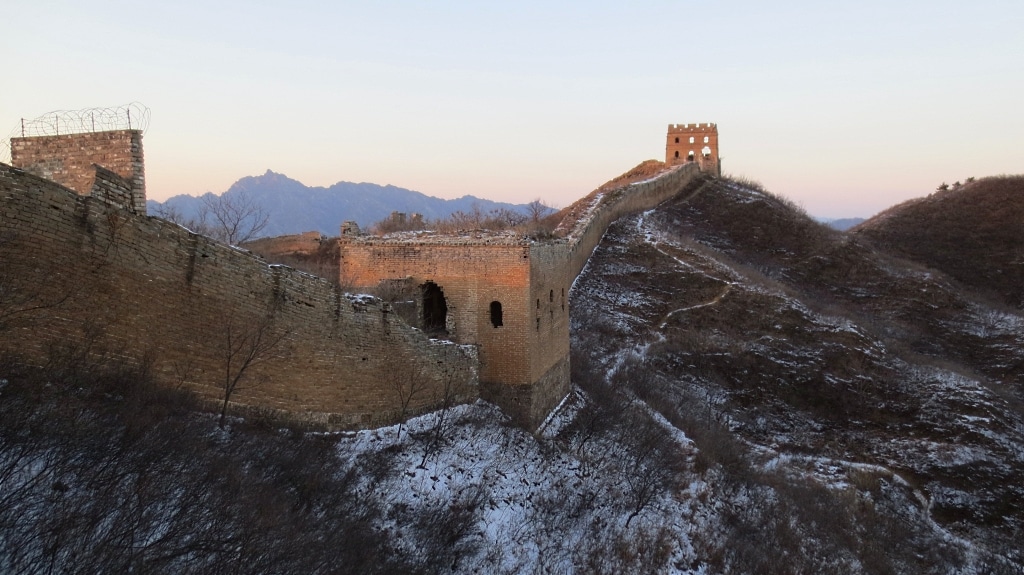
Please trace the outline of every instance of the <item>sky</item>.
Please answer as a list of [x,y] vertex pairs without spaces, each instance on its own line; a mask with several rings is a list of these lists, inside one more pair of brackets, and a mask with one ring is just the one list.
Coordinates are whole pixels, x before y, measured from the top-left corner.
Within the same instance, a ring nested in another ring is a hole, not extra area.
[[584,2],[520,1],[351,2],[343,0],[122,2],[33,0],[0,0],[0,49],[6,58],[0,78],[0,136],[14,135],[21,122],[54,111],[143,103],[152,114],[144,139],[148,196],[159,201],[178,194],[222,193],[239,178],[273,170],[315,187],[345,181],[391,184],[447,199],[467,194],[521,204],[537,198],[561,208],[645,159],[664,159],[667,124],[716,122],[724,173],[754,179],[821,218],[865,217],[908,198],[926,195],[943,182],[1024,171],[1024,8],[1022,0],[809,2],[721,1]]

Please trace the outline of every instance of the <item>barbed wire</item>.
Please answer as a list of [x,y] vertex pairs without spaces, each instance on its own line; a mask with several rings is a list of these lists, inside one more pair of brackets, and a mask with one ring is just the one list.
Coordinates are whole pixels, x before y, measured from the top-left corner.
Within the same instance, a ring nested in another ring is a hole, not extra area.
[[48,136],[129,129],[147,131],[150,118],[150,109],[136,101],[122,106],[102,108],[90,108],[79,110],[63,110],[53,111],[33,119],[23,119],[11,132],[9,138]]

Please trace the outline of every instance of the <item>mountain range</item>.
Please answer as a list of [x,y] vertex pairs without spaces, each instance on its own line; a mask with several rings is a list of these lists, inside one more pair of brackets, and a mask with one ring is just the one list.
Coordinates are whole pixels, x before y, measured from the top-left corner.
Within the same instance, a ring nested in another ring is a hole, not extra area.
[[[394,211],[421,214],[428,220],[444,218],[457,211],[469,212],[478,207],[484,213],[499,209],[509,209],[526,213],[526,206],[493,201],[468,195],[454,199],[446,200],[396,186],[367,183],[338,182],[328,187],[311,187],[282,174],[267,170],[263,175],[243,177],[237,181],[223,194],[228,197],[245,195],[264,210],[269,216],[268,224],[261,235],[272,236],[317,231],[329,236],[336,236],[343,221],[355,220],[363,229],[384,219]],[[176,195],[161,203],[151,199],[147,202],[148,212],[158,214],[163,209],[174,209],[186,220],[197,216],[204,197],[214,195],[209,192],[203,196]]]

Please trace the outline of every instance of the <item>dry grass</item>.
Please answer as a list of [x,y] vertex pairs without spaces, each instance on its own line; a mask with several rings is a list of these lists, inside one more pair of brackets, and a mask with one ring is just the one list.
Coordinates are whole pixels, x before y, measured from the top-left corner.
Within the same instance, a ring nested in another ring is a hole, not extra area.
[[945,273],[971,288],[985,292],[1014,307],[1024,308],[1024,176],[998,176],[978,180],[897,205],[881,213],[853,229],[852,233],[891,253],[915,260]]

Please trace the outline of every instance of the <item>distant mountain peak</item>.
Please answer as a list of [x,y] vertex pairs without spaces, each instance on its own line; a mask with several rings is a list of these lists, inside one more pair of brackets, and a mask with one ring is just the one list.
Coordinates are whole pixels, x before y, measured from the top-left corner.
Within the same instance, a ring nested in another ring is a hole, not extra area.
[[[336,235],[342,221],[355,220],[364,228],[384,219],[392,212],[421,213],[428,219],[437,219],[446,217],[457,211],[467,211],[476,205],[485,212],[501,208],[526,212],[525,205],[497,202],[468,195],[455,199],[445,200],[389,184],[385,185],[340,181],[328,187],[312,187],[268,168],[263,174],[243,177],[234,182],[224,194],[228,196],[247,194],[271,217],[265,233],[270,236],[301,233],[315,230],[327,235]],[[150,210],[155,213],[163,206],[171,206],[186,218],[193,217],[199,212],[200,199],[192,196],[178,195],[163,202],[149,201]]]

